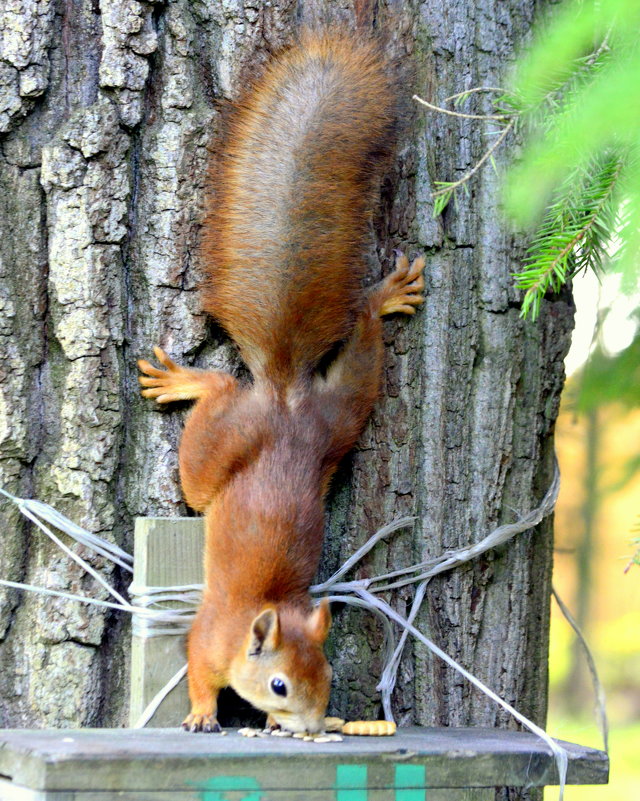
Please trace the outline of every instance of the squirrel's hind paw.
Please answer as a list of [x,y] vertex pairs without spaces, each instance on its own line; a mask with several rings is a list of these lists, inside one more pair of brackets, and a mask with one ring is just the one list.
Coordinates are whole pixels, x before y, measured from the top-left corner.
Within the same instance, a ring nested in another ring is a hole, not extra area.
[[138,366],[143,375],[139,376],[139,382],[144,388],[141,393],[144,397],[153,398],[159,403],[163,404],[171,402],[197,399],[208,393],[220,393],[233,388],[236,380],[222,371],[207,371],[198,369],[181,367],[170,359],[164,351],[157,347],[153,350],[159,362],[166,368],[157,368],[145,359],[138,360]]
[[398,250],[395,271],[382,281],[378,289],[379,315],[383,316],[398,312],[408,314],[414,314],[417,306],[423,303],[424,298],[421,292],[425,285],[423,273],[425,262],[424,257],[418,257],[410,263],[405,255]]

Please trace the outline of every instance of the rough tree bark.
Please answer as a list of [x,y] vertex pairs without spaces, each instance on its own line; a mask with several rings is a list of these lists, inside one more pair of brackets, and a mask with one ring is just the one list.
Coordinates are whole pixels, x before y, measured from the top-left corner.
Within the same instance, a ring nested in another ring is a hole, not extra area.
[[[382,398],[356,452],[347,460],[332,490],[324,571],[329,572],[377,528],[400,514],[416,514],[416,529],[381,545],[357,575],[371,574],[464,544],[538,503],[551,476],[553,431],[572,316],[567,300],[549,299],[537,325],[522,323],[510,275],[522,252],[522,243],[500,224],[498,178],[487,168],[470,185],[470,196],[432,220],[432,181],[460,177],[483,152],[485,124],[424,113],[409,101],[413,89],[437,102],[464,88],[498,85],[532,22],[538,0],[271,0],[166,0],[6,0],[0,12],[0,108],[2,189],[0,431],[2,484],[15,493],[49,501],[80,523],[131,548],[132,516],[183,513],[175,458],[182,416],[139,399],[134,362],[158,343],[181,362],[240,369],[234,349],[199,311],[197,242],[208,148],[220,120],[220,100],[235,96],[241,83],[305,23],[326,22],[384,32],[389,51],[409,68],[398,92],[407,96],[405,126],[367,255],[371,282],[388,269],[394,246],[428,254],[426,304],[414,318],[387,323],[386,379]],[[451,654],[534,720],[544,721],[552,535],[549,521],[496,552],[431,583],[420,625]],[[128,625],[115,616],[66,602],[1,592],[0,705],[2,726],[118,724],[124,719]],[[394,699],[401,723],[512,725],[500,711],[419,648],[406,650]],[[335,622],[333,709],[351,717],[376,713],[380,633],[363,612],[344,610]],[[90,586],[80,572],[3,505],[6,518],[0,543],[0,576],[71,590]],[[404,611],[411,594],[401,591],[393,601]],[[93,560],[116,581],[108,566]]]

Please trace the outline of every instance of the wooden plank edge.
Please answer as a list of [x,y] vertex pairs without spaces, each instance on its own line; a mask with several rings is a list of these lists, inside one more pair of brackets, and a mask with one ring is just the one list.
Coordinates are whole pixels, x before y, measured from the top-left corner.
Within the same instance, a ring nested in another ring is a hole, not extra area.
[[[543,753],[415,753],[406,749],[355,753],[340,752],[341,744],[336,743],[331,751],[318,752],[316,744],[298,744],[295,753],[279,752],[274,770],[274,754],[262,751],[265,740],[246,742],[247,749],[239,753],[188,753],[183,756],[158,755],[150,772],[150,754],[129,754],[121,748],[113,753],[94,754],[89,760],[73,754],[44,755],[31,748],[7,749],[5,744],[0,750],[0,773],[14,777],[16,781],[35,790],[78,791],[97,789],[135,791],[172,790],[179,792],[184,789],[186,781],[205,781],[214,774],[259,776],[268,791],[303,789],[294,785],[301,775],[322,777],[328,791],[333,786],[331,779],[339,764],[364,764],[373,771],[383,763],[391,770],[394,764],[426,765],[429,788],[476,788],[494,786],[541,786],[557,784],[558,776],[553,756]],[[599,750],[582,748],[569,754],[568,784],[605,784],[608,780],[608,756]],[[109,736],[125,735],[126,730],[94,730],[94,734]],[[169,787],[159,779],[159,771],[175,780]],[[372,791],[390,786],[389,782],[369,785]],[[128,786],[123,787],[119,780],[123,773],[128,776]],[[154,741],[147,731],[140,739]],[[177,742],[188,736],[176,732]],[[387,742],[389,749],[393,749],[393,742]]]

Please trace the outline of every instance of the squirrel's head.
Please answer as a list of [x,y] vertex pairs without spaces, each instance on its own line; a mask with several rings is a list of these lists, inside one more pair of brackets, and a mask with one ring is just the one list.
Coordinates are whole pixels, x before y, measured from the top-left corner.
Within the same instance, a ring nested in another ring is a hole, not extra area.
[[322,649],[332,621],[328,601],[324,599],[312,612],[306,613],[298,608],[266,606],[253,620],[241,650],[232,662],[230,669],[230,683],[236,692],[259,709],[269,714],[282,728],[294,732],[316,732],[324,730],[324,717],[329,698],[331,675],[331,669]]

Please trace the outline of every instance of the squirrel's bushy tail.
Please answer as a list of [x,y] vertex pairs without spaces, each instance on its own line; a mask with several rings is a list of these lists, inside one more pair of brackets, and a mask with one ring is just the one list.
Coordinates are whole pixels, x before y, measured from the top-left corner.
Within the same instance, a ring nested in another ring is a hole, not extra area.
[[279,385],[287,385],[310,372],[329,349],[349,333],[362,302],[363,241],[373,201],[372,189],[393,141],[396,103],[388,67],[377,44],[346,34],[307,31],[298,44],[274,59],[258,82],[244,94],[231,115],[214,180],[212,209],[204,223],[203,254],[208,277],[204,290],[204,308],[221,322],[238,345],[253,375]]

